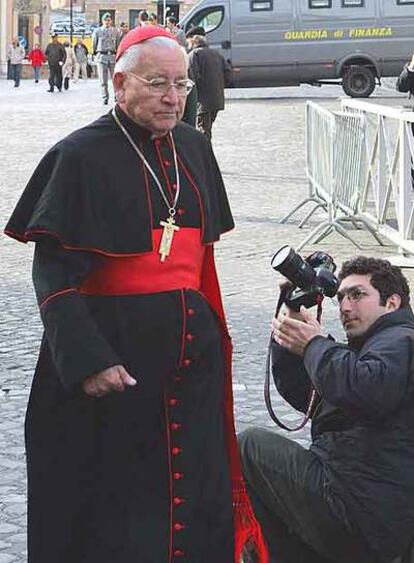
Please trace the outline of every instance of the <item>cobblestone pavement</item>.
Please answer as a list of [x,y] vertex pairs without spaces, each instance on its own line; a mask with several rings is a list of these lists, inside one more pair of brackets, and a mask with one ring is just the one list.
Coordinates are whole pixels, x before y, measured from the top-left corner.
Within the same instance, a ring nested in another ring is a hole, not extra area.
[[[304,120],[306,98],[310,96],[329,108],[338,108],[341,91],[338,87],[311,88],[306,87],[229,92],[226,111],[220,113],[214,128],[214,146],[228,190],[237,226],[235,231],[224,236],[217,253],[224,298],[235,349],[234,364],[234,386],[237,426],[239,430],[253,424],[272,426],[263,403],[263,377],[270,322],[275,305],[278,279],[269,264],[271,256],[283,243],[297,244],[306,234],[297,228],[298,216],[284,226],[279,224],[280,217],[306,194]],[[23,563],[26,559],[25,525],[26,509],[25,468],[23,437],[24,412],[41,335],[41,329],[30,278],[31,246],[22,245],[2,236],[0,243],[0,296],[1,304],[0,327],[0,563]],[[98,83],[76,84],[66,93],[46,93],[47,84],[43,81],[36,85],[30,81],[23,81],[20,89],[14,89],[11,82],[2,80],[0,84],[0,118],[1,128],[0,151],[0,223],[3,227],[35,165],[46,150],[66,134],[98,117],[105,110],[100,104]],[[318,246],[331,253],[338,262],[356,252],[347,242],[332,234]],[[381,248],[373,245],[373,240],[366,232],[358,232],[365,254],[386,255],[396,252],[392,247]],[[402,98],[394,98],[391,82],[388,87],[378,89],[372,102],[402,104]],[[328,303],[324,314],[326,326],[331,333],[341,337],[333,303]],[[284,420],[294,424],[299,416],[275,395],[275,406]],[[308,429],[293,435],[301,444],[308,444]]]

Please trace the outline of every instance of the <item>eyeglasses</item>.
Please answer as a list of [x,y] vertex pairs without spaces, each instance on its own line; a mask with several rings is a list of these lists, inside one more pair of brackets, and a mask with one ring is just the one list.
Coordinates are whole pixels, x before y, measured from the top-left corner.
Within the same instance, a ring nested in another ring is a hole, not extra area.
[[366,291],[358,287],[351,287],[351,288],[340,291],[337,294],[337,299],[339,304],[341,304],[344,298],[348,297],[349,301],[354,303],[358,302],[365,297],[369,295]]
[[130,72],[126,73],[136,78],[148,86],[150,94],[156,96],[162,96],[166,95],[169,91],[172,86],[176,89],[178,96],[183,97],[187,96],[191,91],[195,84],[191,79],[187,79],[179,80],[176,82],[170,82],[162,78],[155,78],[151,80],[148,80],[137,74]]

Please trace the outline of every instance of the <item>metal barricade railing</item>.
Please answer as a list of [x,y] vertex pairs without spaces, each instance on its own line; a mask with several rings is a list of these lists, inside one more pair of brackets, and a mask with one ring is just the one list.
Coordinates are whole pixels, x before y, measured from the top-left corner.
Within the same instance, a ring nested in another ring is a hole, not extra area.
[[[301,208],[309,203],[313,203],[314,207],[302,221],[299,226],[303,226],[311,216],[317,209],[322,207],[326,211],[328,211],[328,204],[331,200],[333,169],[333,140],[335,125],[335,119],[331,112],[321,106],[309,101],[306,106],[306,148],[307,152],[306,165],[306,173],[309,184],[309,195],[295,206],[289,213],[282,218],[281,223],[285,222]],[[321,157],[315,158],[316,155]]]
[[414,112],[407,112],[402,109],[379,105],[357,100],[343,100],[342,105],[344,111],[365,116],[364,161],[364,173],[362,183],[362,192],[358,208],[358,215],[381,235],[395,244],[404,252],[414,255],[414,201],[413,180],[414,142],[413,138],[414,124]]
[[362,195],[363,175],[363,158],[365,147],[365,119],[362,113],[343,111],[334,113],[313,102],[307,102],[307,165],[306,172],[309,182],[309,196],[292,209],[282,220],[283,223],[301,207],[311,201],[315,203],[314,207],[302,221],[299,226],[303,225],[318,208],[323,208],[327,213],[327,219],[316,227],[299,246],[298,251],[310,242],[318,242],[334,230],[358,246],[358,244],[343,225],[343,221],[351,221],[356,225],[361,220],[381,244],[381,239],[375,234],[375,229],[362,218],[358,216],[359,202]]

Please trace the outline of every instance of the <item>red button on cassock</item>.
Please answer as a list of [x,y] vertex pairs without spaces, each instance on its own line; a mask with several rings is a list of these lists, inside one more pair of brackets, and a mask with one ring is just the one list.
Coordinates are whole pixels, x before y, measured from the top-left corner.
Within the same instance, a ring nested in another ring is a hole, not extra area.
[[186,336],[187,341],[191,342],[194,338],[194,336],[190,333],[189,332]]
[[174,481],[175,480],[180,480],[185,476],[181,473],[177,472],[173,474]]
[[178,506],[184,503],[186,501],[183,498],[179,497],[174,497],[173,500],[174,505],[177,506]]
[[187,313],[189,316],[193,316],[195,314],[195,310],[191,308],[190,307],[187,311]]
[[174,447],[173,449],[172,447],[172,454],[175,456],[179,455],[182,451],[182,449],[178,447]]
[[181,383],[182,381],[182,377],[178,375],[176,377],[175,375],[175,379],[174,377],[176,383]]
[[171,166],[171,164],[172,164],[170,160],[164,160],[165,167],[166,166]]
[[180,557],[184,556],[184,552],[183,551],[179,549],[175,549],[173,553],[174,556],[176,557]]
[[178,400],[175,398],[171,398],[171,400],[170,398],[168,402],[170,407],[171,405],[172,407],[177,405],[178,404]]
[[192,362],[192,360],[187,358],[188,359],[184,359],[183,364],[186,367],[190,366]]
[[182,216],[183,215],[185,214],[185,209],[181,208],[180,207],[177,211],[178,215]]
[[185,526],[181,523],[178,522],[174,524],[174,530],[179,531],[181,531]]
[[180,423],[176,423],[175,422],[171,423],[171,430],[175,431],[181,428],[182,425]]

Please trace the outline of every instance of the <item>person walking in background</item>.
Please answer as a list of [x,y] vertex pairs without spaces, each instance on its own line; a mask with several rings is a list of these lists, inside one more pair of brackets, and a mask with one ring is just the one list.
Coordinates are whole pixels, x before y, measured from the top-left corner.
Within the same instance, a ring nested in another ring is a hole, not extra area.
[[69,41],[65,41],[64,46],[66,54],[66,59],[64,64],[62,68],[63,78],[63,85],[65,90],[68,90],[69,86],[69,81],[73,74],[76,66],[76,59],[74,51],[72,46]]
[[20,46],[19,42],[16,37],[12,42],[12,43],[9,47],[7,54],[7,58],[10,62],[11,76],[14,81],[14,87],[19,87],[20,83],[21,74],[22,62],[25,56],[25,52],[24,47]]
[[54,92],[55,85],[61,93],[62,87],[62,67],[66,59],[66,51],[62,44],[58,40],[58,36],[53,34],[52,41],[46,46],[45,54],[49,67],[49,88],[48,92]]
[[191,45],[192,49],[189,55],[189,67],[191,75],[197,86],[197,120],[196,127],[200,131],[211,141],[212,133],[212,126],[219,111],[224,109],[224,88],[230,85],[231,79],[231,68],[229,64],[217,50],[209,48],[205,37],[201,35],[194,35],[191,39]]
[[102,15],[102,25],[93,33],[93,52],[96,57],[98,74],[101,86],[102,97],[104,105],[109,103],[108,74],[112,80],[115,62],[115,56],[120,37],[120,35],[113,25],[111,13],[107,12]]
[[155,13],[151,13],[148,20],[150,25],[158,25],[158,17]]
[[129,32],[129,27],[128,23],[122,21],[119,27],[119,41],[121,41],[125,35]]
[[148,14],[145,10],[141,10],[138,15],[137,20],[137,27],[144,27],[148,25],[150,25],[148,19],[149,21],[149,17]]
[[38,83],[40,78],[40,73],[42,65],[46,60],[46,57],[41,49],[39,44],[35,44],[33,49],[29,52],[28,59],[32,66],[33,70],[34,79],[35,83]]
[[400,75],[397,80],[396,87],[399,92],[409,93],[410,97],[414,96],[414,53],[411,59],[404,67]]
[[88,54],[88,50],[82,39],[78,38],[76,43],[74,47],[74,54],[76,59],[74,71],[74,82],[76,83],[79,78],[79,71],[81,71],[82,78],[86,81],[88,77],[87,74]]
[[[396,87],[399,92],[409,93],[409,98],[412,99],[414,95],[414,53],[411,60],[407,62],[397,80]],[[411,182],[414,190],[414,163],[411,157]],[[414,122],[410,124],[413,136],[414,138]],[[412,110],[414,110],[413,105],[414,104],[410,104]]]
[[176,38],[179,44],[185,48],[187,49],[187,43],[186,36],[184,31],[178,27],[177,23],[177,18],[174,16],[169,16],[166,22],[166,26],[169,30]]

